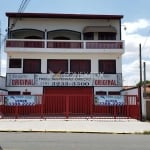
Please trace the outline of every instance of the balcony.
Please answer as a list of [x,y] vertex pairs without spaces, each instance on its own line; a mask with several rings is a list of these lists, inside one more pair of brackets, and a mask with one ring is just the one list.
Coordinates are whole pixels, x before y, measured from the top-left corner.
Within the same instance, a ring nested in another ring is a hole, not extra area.
[[26,50],[28,50],[28,52],[41,52],[39,51],[46,52],[103,52],[108,53],[106,52],[119,53],[123,53],[124,51],[124,41],[113,41],[115,40],[110,41],[90,40],[87,41],[83,40],[42,40],[24,39],[7,39],[6,42],[5,47],[5,51],[8,52],[23,52]]

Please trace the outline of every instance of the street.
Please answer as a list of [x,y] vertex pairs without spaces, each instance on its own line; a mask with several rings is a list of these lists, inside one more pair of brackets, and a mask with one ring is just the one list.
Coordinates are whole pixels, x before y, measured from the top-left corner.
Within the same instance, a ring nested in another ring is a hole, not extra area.
[[129,134],[108,134],[78,133],[60,133],[40,132],[0,132],[0,146],[1,146],[3,150],[55,150],[149,150],[150,148],[150,135]]

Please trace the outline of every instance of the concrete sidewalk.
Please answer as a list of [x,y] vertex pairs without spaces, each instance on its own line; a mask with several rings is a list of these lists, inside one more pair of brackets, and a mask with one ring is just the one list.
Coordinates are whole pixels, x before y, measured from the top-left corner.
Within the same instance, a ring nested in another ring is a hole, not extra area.
[[12,131],[29,132],[33,131],[42,132],[76,132],[103,133],[139,133],[150,132],[150,123],[146,122],[142,122],[132,119],[119,119],[115,120],[111,119],[1,119],[0,122],[0,131]]

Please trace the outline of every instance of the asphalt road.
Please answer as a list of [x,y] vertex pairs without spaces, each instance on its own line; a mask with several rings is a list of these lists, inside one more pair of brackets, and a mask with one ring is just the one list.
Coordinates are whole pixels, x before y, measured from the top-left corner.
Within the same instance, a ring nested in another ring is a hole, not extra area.
[[3,150],[149,150],[150,148],[150,135],[127,134],[103,134],[83,133],[62,133],[32,132],[0,132],[0,146],[1,146]]

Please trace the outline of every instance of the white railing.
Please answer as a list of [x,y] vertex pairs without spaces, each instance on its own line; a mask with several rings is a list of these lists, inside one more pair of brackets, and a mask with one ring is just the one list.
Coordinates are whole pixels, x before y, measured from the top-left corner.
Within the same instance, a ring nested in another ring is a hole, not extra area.
[[82,40],[41,40],[35,39],[37,40],[27,39],[7,39],[6,42],[5,47],[8,48],[41,48],[58,48],[81,49],[124,49],[124,41],[106,40],[108,41],[100,40],[90,40],[86,41]]

